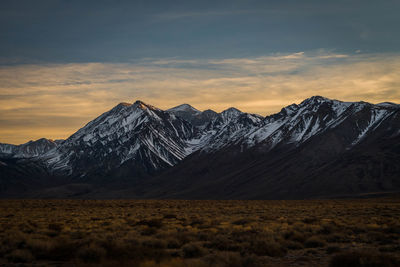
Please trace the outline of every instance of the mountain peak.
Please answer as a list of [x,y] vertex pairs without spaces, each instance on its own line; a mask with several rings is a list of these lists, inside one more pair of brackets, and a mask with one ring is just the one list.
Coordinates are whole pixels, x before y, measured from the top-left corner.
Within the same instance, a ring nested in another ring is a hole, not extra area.
[[140,100],[136,100],[133,104],[134,105],[146,105],[144,102]]
[[229,108],[221,112],[221,114],[240,114],[244,112],[242,112],[236,108],[232,107]]
[[298,105],[299,107],[310,106],[319,106],[322,104],[326,103],[330,103],[340,105],[345,104],[348,102],[343,102],[338,100],[330,99],[322,96],[316,95],[317,96],[313,96],[304,100]]
[[242,114],[244,113],[233,107],[231,107],[221,112],[220,115],[221,115],[223,120],[225,121],[229,121],[238,117]]
[[315,96],[313,96],[304,100],[301,104],[306,103],[304,104],[313,103],[319,103],[328,101],[332,101],[332,100],[325,97],[324,97],[317,95]]
[[216,114],[218,113],[213,110],[209,109],[206,110],[204,110],[203,113],[206,114]]
[[40,138],[36,140],[31,140],[24,144],[42,143],[54,142],[53,141],[53,140],[45,138]]
[[166,111],[179,112],[192,112],[199,113],[202,111],[197,110],[197,109],[190,105],[185,103],[169,109]]
[[123,106],[121,107],[131,106],[131,104],[124,102],[119,103],[117,106]]
[[147,104],[140,100],[136,100],[133,104],[132,106],[135,108],[138,108],[144,110],[148,109],[153,110],[157,110],[159,109],[151,105]]
[[392,102],[384,102],[376,104],[378,106],[386,108],[400,108],[400,105]]
[[286,115],[290,115],[294,113],[298,110],[298,105],[293,103],[293,104],[287,106],[283,108],[282,108],[281,112],[285,114]]

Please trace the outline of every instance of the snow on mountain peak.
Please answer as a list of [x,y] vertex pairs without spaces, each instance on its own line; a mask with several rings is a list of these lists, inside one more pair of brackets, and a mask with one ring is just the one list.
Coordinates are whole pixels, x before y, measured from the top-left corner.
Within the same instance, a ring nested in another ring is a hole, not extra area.
[[326,102],[330,102],[335,101],[321,96],[315,95],[317,96],[313,96],[309,98],[308,98],[301,102],[299,106],[305,106],[311,104],[320,104]]
[[188,112],[197,113],[201,113],[201,111],[200,111],[188,104],[182,104],[175,107],[169,109],[166,111],[173,112]]
[[335,128],[351,118],[350,120],[356,120],[356,124],[352,131],[356,132],[353,136],[347,138],[357,138],[354,142],[348,144],[351,146],[357,143],[365,133],[368,130],[376,128],[380,123],[383,120],[393,112],[392,105],[374,105],[364,102],[345,102],[337,100],[333,100],[319,96],[314,96],[303,101],[299,105],[293,104],[284,108],[278,113],[265,118],[262,126],[257,127],[244,138],[244,142],[251,146],[261,142],[271,149],[280,143],[289,144],[294,144],[297,146],[314,136]]
[[43,138],[36,140],[30,140],[29,142],[19,145],[4,144],[0,143],[0,154],[6,155],[13,158],[30,158],[39,156],[55,148],[58,144],[50,139]]
[[237,109],[232,107],[225,110],[218,114],[217,115],[210,123],[210,124],[207,126],[212,128],[216,125],[225,124],[238,118],[242,112],[241,112]]
[[242,112],[236,108],[232,107],[229,108],[221,112],[222,113],[231,113],[240,114],[244,112]]
[[400,104],[398,104],[390,102],[383,102],[375,105],[386,108],[400,108]]
[[225,110],[220,113],[222,117],[225,121],[228,120],[230,120],[236,118],[240,115],[244,113],[233,107],[231,107]]
[[282,108],[281,113],[286,115],[290,115],[294,113],[298,110],[299,106],[296,104],[292,104],[286,107]]
[[[350,121],[356,124],[346,134],[346,138],[351,146],[358,144],[370,132],[377,128],[385,118],[398,111],[399,105],[391,103],[383,103],[376,105],[363,102],[344,102],[319,96],[313,96],[298,104],[292,104],[284,108],[278,113],[264,118],[259,115],[244,113],[237,109],[232,107],[219,113],[209,110],[203,112],[199,111],[188,104],[183,104],[164,111],[138,100],[132,104],[122,103],[90,122],[66,140],[45,146],[45,149],[36,149],[31,153],[32,148],[23,149],[24,154],[28,152],[36,156],[43,151],[48,152],[44,157],[50,169],[55,170],[69,170],[77,173],[85,168],[85,162],[92,163],[100,168],[106,161],[110,169],[129,162],[133,164],[143,164],[147,170],[156,170],[168,166],[174,165],[188,155],[196,151],[209,151],[232,145],[243,145],[243,147],[252,147],[260,143],[265,151],[281,144],[297,146],[313,137]],[[3,144],[0,148],[0,153],[9,154],[17,150],[12,146]],[[37,148],[42,141],[37,140]]]

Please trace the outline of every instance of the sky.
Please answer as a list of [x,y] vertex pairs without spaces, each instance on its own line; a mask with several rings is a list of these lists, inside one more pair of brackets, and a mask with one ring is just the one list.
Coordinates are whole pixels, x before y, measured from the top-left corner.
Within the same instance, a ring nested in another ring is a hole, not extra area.
[[0,142],[18,144],[44,137],[54,139],[66,138],[91,120],[121,102],[132,103],[138,99],[163,109],[187,103],[201,110],[210,108],[219,112],[233,106],[243,111],[265,115],[277,112],[284,106],[300,102],[307,97],[318,95],[345,101],[365,101],[373,103],[388,101],[400,103],[400,1],[341,0],[333,1],[267,1],[111,1],[38,0],[34,1],[2,0],[0,4]]

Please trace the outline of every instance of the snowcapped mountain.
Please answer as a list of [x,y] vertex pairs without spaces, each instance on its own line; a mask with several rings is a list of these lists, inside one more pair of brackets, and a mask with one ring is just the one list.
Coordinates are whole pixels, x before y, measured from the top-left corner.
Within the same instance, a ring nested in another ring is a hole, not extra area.
[[[188,155],[198,150],[211,148],[216,149],[230,144],[262,120],[262,116],[244,113],[234,108],[230,108],[220,113],[213,112],[209,110],[202,112],[186,104],[164,111],[137,100],[134,104],[121,103],[109,111],[90,122],[54,149],[41,156],[50,170],[64,175],[85,177],[95,175],[100,176],[117,171],[122,168],[139,176],[156,172],[175,165]],[[198,125],[192,125],[189,121],[195,121]]]
[[133,104],[121,103],[87,124],[66,140],[61,142],[42,139],[17,146],[6,144],[0,144],[0,151],[3,157],[28,158],[40,156],[51,171],[65,175],[84,176],[95,173],[106,173],[128,165],[131,172],[152,173],[175,165],[187,156],[197,151],[201,153],[211,153],[230,146],[240,147],[241,151],[255,147],[260,150],[268,151],[278,146],[298,146],[315,136],[334,129],[341,129],[343,141],[340,145],[348,149],[362,141],[369,133],[374,131],[383,121],[399,111],[400,105],[388,102],[375,105],[364,102],[345,102],[314,96],[300,103],[287,106],[278,113],[265,117],[259,115],[246,113],[232,107],[218,113],[211,110],[200,111],[187,104],[183,104],[165,111],[139,101]]
[[[400,168],[395,167],[400,159],[398,144],[400,140],[400,105],[388,102],[373,105],[365,102],[345,102],[314,96],[300,103],[287,106],[277,113],[266,117],[242,112],[235,108],[229,108],[219,113],[210,110],[200,111],[186,103],[165,111],[139,101],[132,104],[122,103],[90,122],[64,141],[39,140],[18,146],[0,143],[0,158],[25,158],[23,169],[34,168],[37,174],[49,173],[53,177],[67,177],[69,181],[91,181],[95,183],[106,178],[113,183],[117,177],[128,181],[142,181],[137,190],[147,191],[151,197],[199,197],[239,197],[265,198],[266,191],[272,196],[283,197],[288,194],[303,196],[310,196],[317,191],[329,195],[329,188],[336,188],[330,179],[324,183],[330,187],[320,187],[318,177],[331,177],[334,172],[340,172],[349,179],[340,183],[348,185],[361,177],[368,177],[365,183],[359,182],[362,186],[353,191],[386,190],[396,188],[400,189],[400,184],[392,177],[400,177]],[[23,175],[18,171],[9,172],[8,163],[15,170],[21,169],[11,161],[0,167],[0,183],[2,174]],[[376,173],[365,171],[372,168],[379,169]],[[337,187],[335,193],[349,189]],[[169,192],[164,195],[150,194],[156,192]],[[180,185],[181,189],[171,188],[172,184]],[[292,185],[302,183],[303,189]],[[338,171],[335,166],[343,166]]]
[[167,110],[168,112],[175,113],[182,112],[182,115],[185,115],[186,113],[195,114],[200,114],[201,112],[190,105],[188,104],[182,104],[175,107],[171,108]]
[[244,113],[239,110],[235,108],[228,108],[222,112],[216,117],[205,127],[204,132],[202,137],[205,141],[200,149],[201,151],[208,152],[214,151],[230,145],[234,144],[242,137],[247,133],[258,127],[263,118],[262,116],[254,114]]
[[345,131],[345,137],[343,145],[350,148],[362,140],[370,132],[375,130],[383,121],[399,111],[399,105],[374,105],[364,102],[344,102],[336,100],[332,100],[319,96],[315,96],[305,100],[299,105],[293,104],[283,109],[278,113],[267,117],[262,121],[262,125],[243,137],[243,142],[250,146],[254,146],[259,144],[268,149],[271,149],[280,144],[294,144],[298,146],[308,140],[312,137],[322,133],[339,127]]
[[134,104],[122,103],[90,122],[66,140],[57,148],[45,154],[43,158],[51,170],[77,176],[96,175],[103,175],[118,168],[127,167],[137,174],[150,173],[174,165],[186,156],[187,141],[195,135],[196,131],[190,123],[174,115],[137,100]]
[[198,130],[194,138],[188,141],[187,154],[190,154],[198,150],[210,151],[213,150],[228,146],[236,141],[247,132],[258,125],[263,118],[261,115],[244,113],[237,109],[232,107],[225,110],[220,113],[217,113],[211,110],[200,111],[187,104],[183,104],[166,111],[181,117],[186,120],[192,123],[194,127]]
[[[150,193],[146,197],[209,199],[219,198],[228,199],[287,199],[353,196],[368,193],[400,191],[400,109],[398,105],[375,105],[363,102],[344,102],[316,96],[305,100],[301,103],[289,105],[276,114],[267,117],[238,131],[229,138],[221,139],[225,146],[212,146],[213,142],[208,142],[203,148],[161,175],[151,180],[151,185],[157,184],[165,193],[161,194],[150,189],[149,185],[144,182],[141,188],[147,188]],[[210,140],[217,139],[215,134]]]
[[63,141],[59,140],[54,141],[49,139],[42,138],[35,141],[30,141],[24,144],[18,145],[6,144],[0,143],[0,158],[30,158],[39,156],[44,154],[54,148]]
[[209,110],[202,112],[187,104],[183,104],[167,110],[167,112],[168,112],[184,119],[189,122],[195,127],[201,129],[199,130],[204,129],[204,128],[210,121],[218,116],[219,115],[215,111]]

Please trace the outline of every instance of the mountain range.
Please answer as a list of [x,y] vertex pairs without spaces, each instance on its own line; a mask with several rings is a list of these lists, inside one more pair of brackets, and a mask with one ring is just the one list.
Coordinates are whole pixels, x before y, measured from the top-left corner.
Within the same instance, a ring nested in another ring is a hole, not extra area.
[[345,102],[314,95],[299,104],[293,104],[283,108],[280,112],[265,117],[255,114],[246,113],[232,107],[220,113],[211,110],[199,111],[186,103],[164,111],[138,100],[132,104],[121,103],[90,122],[67,139],[54,141],[43,138],[20,145],[0,144],[0,197],[86,198],[175,198],[198,199],[286,199],[347,197],[400,191],[400,105],[388,102],[377,104],[362,102]]

